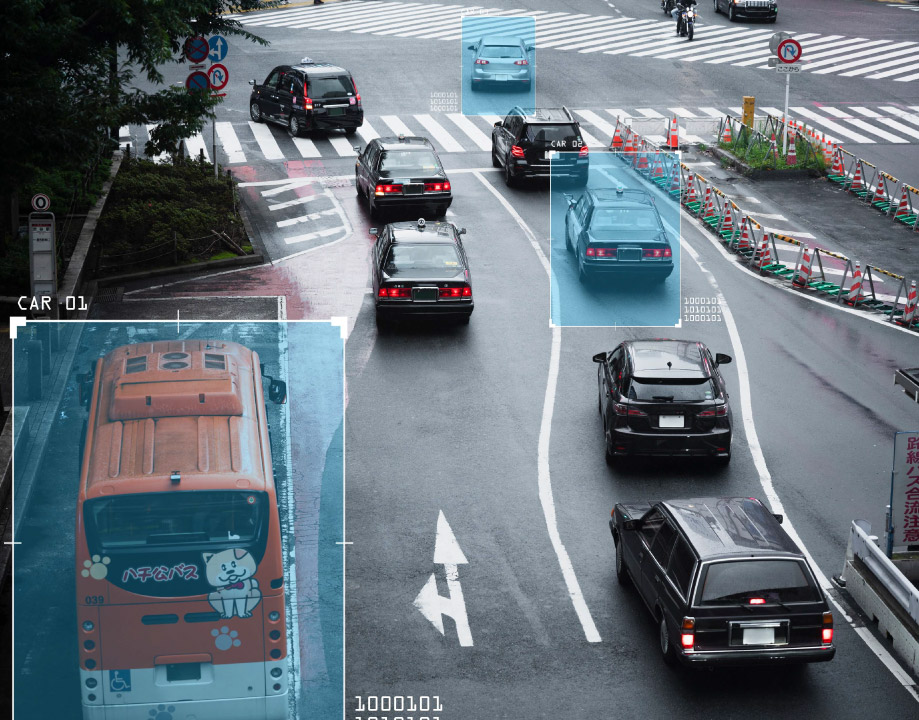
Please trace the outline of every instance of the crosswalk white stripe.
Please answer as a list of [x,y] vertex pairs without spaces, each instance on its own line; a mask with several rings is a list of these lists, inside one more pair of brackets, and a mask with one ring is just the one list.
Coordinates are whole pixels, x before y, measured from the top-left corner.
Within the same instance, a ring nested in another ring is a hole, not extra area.
[[919,114],[911,114],[899,108],[891,106],[880,106],[880,109],[888,113],[896,116],[910,123],[919,125]]
[[769,106],[763,106],[758,109],[764,113],[771,115],[775,117],[781,118],[783,114],[783,110],[781,109]]
[[737,116],[741,116],[743,111],[741,107],[731,107],[727,109],[734,115]]
[[216,122],[216,133],[220,141],[224,151],[228,159],[228,164],[244,163],[246,159],[239,140],[233,127],[231,122]]
[[362,126],[358,129],[358,133],[365,143],[368,143],[379,136],[379,135],[370,123],[365,116]]
[[707,59],[714,53],[720,55],[728,48],[740,45],[748,53],[767,48],[770,36],[761,31],[751,31],[739,39],[728,38],[728,42],[721,38],[717,38],[684,45],[679,51],[654,56],[658,59],[669,59],[674,58],[691,61]]
[[420,26],[412,25],[410,29],[383,34],[391,34],[396,37],[427,37],[427,34],[433,31],[445,30],[449,29],[451,32],[457,27],[458,19],[451,15],[443,18],[437,19],[428,23],[422,23]]
[[318,158],[322,156],[320,151],[311,139],[299,137],[292,138],[292,139],[302,158]]
[[597,52],[607,47],[614,47],[619,39],[635,37],[643,32],[648,32],[656,25],[654,21],[645,20],[631,21],[626,22],[599,32],[590,34],[574,43],[569,42],[555,47],[559,50],[579,50],[579,52]]
[[803,65],[803,69],[808,71],[813,67],[821,67],[829,63],[835,62],[850,56],[855,50],[859,50],[867,47],[875,47],[884,43],[876,41],[868,41],[864,38],[850,39],[844,43],[839,43],[833,48],[818,53],[808,52],[807,60]]
[[919,78],[919,73],[908,76],[899,78],[895,78],[894,81],[901,82],[906,82],[915,80]]
[[479,116],[487,122],[493,127],[495,123],[499,122],[503,122],[503,117],[496,115],[484,114]]
[[676,36],[670,31],[663,40],[646,44],[642,50],[629,54],[635,57],[639,57],[653,55],[665,48],[694,49],[702,44],[710,44],[733,37],[739,32],[737,28],[726,27],[709,30],[703,37],[696,33],[696,40],[690,44],[684,39]]
[[644,136],[651,142],[658,145],[662,145],[666,143],[667,139],[664,135],[660,135],[649,134]]
[[408,21],[403,20],[402,22],[394,24],[391,29],[384,29],[376,31],[374,34],[382,36],[399,34],[411,30],[422,28],[429,30],[432,28],[433,23],[452,18],[455,14],[457,6],[449,6],[449,10],[441,9],[431,10]]
[[877,121],[892,128],[898,132],[914,138],[919,139],[919,131],[918,131],[906,126],[899,122],[890,118],[882,117],[877,117]]
[[[264,26],[275,26],[282,25],[293,28],[316,26],[320,27],[347,18],[358,20],[375,15],[386,9],[399,9],[404,3],[380,3],[370,3],[359,6],[350,6],[344,5],[337,7],[328,7],[320,9],[310,8],[304,9],[298,17],[292,18],[294,22],[273,23],[269,25],[263,22],[251,22],[246,24]],[[417,6],[421,3],[412,3]]]
[[356,155],[351,140],[347,137],[336,135],[331,135],[327,138],[340,157],[353,157]]
[[390,6],[388,2],[367,9],[363,9],[348,13],[344,12],[330,17],[320,17],[318,13],[316,18],[309,18],[288,27],[295,28],[308,28],[318,30],[335,30],[346,26],[359,27],[364,23],[389,14],[402,13],[409,13],[414,8],[424,7],[421,3],[410,3],[395,7]]
[[[276,13],[254,16],[246,14],[237,19],[242,25],[254,27],[264,27],[287,26],[293,21],[299,21],[309,17],[313,17],[317,16],[317,11],[313,8],[293,9],[283,13]],[[346,11],[341,7],[339,8],[328,8],[329,12],[340,14]]]
[[880,79],[889,77],[913,70],[919,69],[919,64],[910,64],[895,70],[891,70],[880,73],[873,74],[866,77],[869,79]]
[[[646,20],[639,20],[615,18],[603,27],[598,26],[590,28],[586,34],[581,33],[573,37],[569,37],[538,44],[537,47],[557,47],[557,49],[573,49],[603,42],[608,38],[628,34],[636,28],[644,28],[654,23]],[[573,40],[578,42],[575,44],[571,44]]]
[[[877,69],[879,57],[886,59],[906,55],[915,56],[919,50],[919,45],[911,42],[904,42],[888,45],[881,54],[876,50],[868,50],[846,56],[845,60],[851,60],[850,62],[838,63],[833,64],[829,67],[813,71],[816,74],[822,74],[835,73],[853,68],[866,66],[864,72],[870,72]],[[897,63],[903,63],[901,58]]]
[[851,117],[848,113],[835,107],[829,106],[821,106],[821,109],[832,115],[845,121],[846,122],[885,139],[893,143],[906,143],[908,141],[879,129],[872,125],[860,119]]
[[289,227],[318,219],[323,216],[334,215],[338,213],[338,208],[331,208],[325,210],[319,211],[296,217],[276,222],[276,226],[280,228],[285,227]]
[[696,114],[685,108],[680,107],[674,108],[672,107],[667,109],[678,117],[693,118],[699,117]]
[[[479,21],[468,24],[464,24],[458,21],[456,25],[450,30],[419,36],[423,38],[435,38],[444,40],[461,39],[465,34],[472,35],[480,34],[476,31],[481,27],[481,33],[487,32],[488,24],[483,24],[484,21]],[[487,18],[490,23],[495,17],[519,16],[519,10],[513,10],[490,11],[488,16],[478,16],[476,17]],[[520,27],[519,23],[512,27]]]
[[582,138],[586,144],[590,147],[605,147],[609,144],[601,141],[589,133],[581,126],[580,131]]
[[643,43],[647,43],[654,38],[661,38],[670,36],[669,30],[659,28],[655,21],[649,21],[641,25],[637,25],[629,29],[605,34],[607,37],[598,37],[597,39],[557,48],[563,50],[579,48],[578,53],[587,53],[604,52],[611,47],[626,53]]
[[576,21],[553,24],[551,29],[542,29],[538,24],[536,38],[537,46],[550,47],[555,44],[563,43],[573,36],[581,36],[586,32],[600,29],[612,25],[617,25],[626,21],[622,18],[614,18],[598,21],[594,17],[586,19],[580,19]]
[[586,121],[606,135],[607,134],[611,139],[615,132],[615,126],[611,124],[591,110],[575,110],[575,112],[586,120]]
[[[438,34],[438,38],[442,40],[452,40],[473,38],[477,39],[483,35],[497,30],[502,33],[523,36],[530,45],[535,41],[536,27],[535,18],[529,16],[536,15],[537,11],[527,11],[528,17],[522,17],[518,15],[519,11],[508,11],[504,19],[512,21],[497,26],[492,23],[480,23],[470,27],[467,22],[451,34]],[[551,13],[553,17],[559,14],[563,15],[566,13]],[[488,18],[495,17],[491,13]]]
[[879,118],[884,116],[877,112],[865,107],[855,106],[849,106],[849,109],[867,117],[872,118]]
[[453,123],[483,151],[491,149],[491,138],[473,124],[465,115],[458,113],[450,113],[446,115]]
[[[834,72],[840,68],[847,69],[855,64],[860,64],[860,62],[841,62],[869,56],[875,59],[880,53],[879,48],[894,50],[913,43],[900,43],[892,45],[886,42],[876,42],[855,46],[850,49],[855,49],[859,47],[868,47],[869,49],[858,52],[847,52],[840,58],[836,57],[811,63],[807,66],[808,71],[812,71],[816,74],[824,74],[828,72]],[[812,70],[816,67],[823,67],[823,70]]]
[[338,227],[328,228],[310,233],[284,238],[284,242],[289,245],[307,241],[319,237],[327,237],[346,229],[340,226]]
[[[706,64],[725,64],[729,63],[734,64],[735,60],[748,58],[755,53],[763,53],[762,57],[768,57],[768,43],[756,42],[742,48],[738,48],[726,53],[718,53],[717,57],[705,61]],[[801,40],[818,36],[814,33],[795,33],[795,39]],[[761,62],[759,60],[754,62]]]
[[433,138],[442,148],[445,152],[463,152],[464,148],[429,114],[419,114],[413,116],[428,132]]
[[262,154],[267,160],[283,159],[284,155],[274,138],[269,128],[265,125],[247,121],[250,129],[258,144]]
[[[353,31],[358,34],[369,33],[384,35],[386,31],[392,28],[399,28],[406,29],[423,24],[427,24],[429,28],[431,18],[455,17],[460,6],[454,5],[447,6],[433,6],[418,12],[405,13],[410,17],[398,14],[389,15],[380,22],[365,24]],[[410,21],[411,25],[406,24]]]
[[334,32],[347,32],[358,33],[362,32],[365,28],[373,26],[390,26],[392,21],[398,19],[411,19],[418,16],[418,8],[411,8],[398,11],[382,10],[375,13],[359,21],[350,20],[338,23],[322,28],[312,28],[315,29],[322,29]]
[[851,130],[820,115],[804,107],[795,106],[789,108],[790,112],[796,115],[806,117],[813,121],[819,126],[825,128],[831,132],[857,143],[872,144],[876,142],[874,140]]
[[700,107],[699,110],[709,116],[716,118],[720,118],[724,116],[724,113],[716,108],[710,107]]
[[909,106],[909,108],[917,112],[919,112],[919,105],[915,106]]
[[903,55],[907,55],[911,56],[914,52],[908,49],[903,51],[883,55],[887,62],[863,63],[858,64],[864,66],[850,71],[839,73],[843,77],[850,77],[860,75],[864,75],[886,69],[886,68],[902,66],[903,62],[910,58],[897,57]]
[[185,147],[190,158],[195,159],[203,152],[203,154],[205,161],[210,162],[210,158],[206,146],[206,142],[203,137],[202,133],[199,132],[190,137],[185,139]]
[[658,112],[652,109],[646,108],[636,108],[635,111],[640,114],[646,118],[650,118],[655,119],[660,118],[664,118],[665,116]]
[[387,115],[379,117],[396,135],[403,135],[410,136],[415,134],[396,116]]
[[618,108],[607,108],[605,111],[617,119],[624,120],[631,117],[631,114],[622,109]]

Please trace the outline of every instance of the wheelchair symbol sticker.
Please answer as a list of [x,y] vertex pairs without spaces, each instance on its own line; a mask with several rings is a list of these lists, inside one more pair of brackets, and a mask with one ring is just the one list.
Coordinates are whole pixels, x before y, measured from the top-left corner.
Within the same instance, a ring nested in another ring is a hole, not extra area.
[[112,692],[131,692],[131,672],[129,668],[122,670],[109,670],[109,685]]

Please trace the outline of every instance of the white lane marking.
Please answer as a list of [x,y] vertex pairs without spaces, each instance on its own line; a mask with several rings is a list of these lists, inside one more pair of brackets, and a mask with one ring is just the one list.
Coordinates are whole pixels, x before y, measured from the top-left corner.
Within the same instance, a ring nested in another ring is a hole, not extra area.
[[330,191],[326,190],[325,193],[317,194],[298,198],[285,202],[274,204],[268,206],[268,211],[274,211],[294,206],[308,203],[325,196]]
[[352,142],[348,137],[331,135],[328,139],[340,157],[354,157],[356,154]]
[[414,134],[397,116],[389,115],[380,116],[380,119],[397,135],[411,136]]
[[483,151],[491,149],[491,138],[478,128],[464,115],[457,113],[448,113],[447,117]]
[[[548,376],[538,444],[538,482],[539,496],[551,542],[555,551],[572,603],[588,642],[595,643],[600,642],[601,638],[586,603],[569,556],[560,538],[552,490],[549,457],[550,436],[558,376],[561,341],[561,327],[552,326],[552,343]],[[490,184],[479,171],[473,175],[488,189],[516,222],[527,238],[548,275],[550,274],[550,263],[538,242],[535,235],[523,219],[504,197]]]
[[778,214],[771,214],[763,213],[756,211],[756,219],[770,219],[783,221],[787,221],[787,219],[784,215]]
[[377,132],[365,117],[362,126],[358,129],[358,133],[363,140],[365,144],[381,136]]
[[[796,239],[816,239],[814,235],[806,232],[794,230],[783,230],[783,229],[767,227],[765,228],[766,232],[771,232],[792,237]],[[762,215],[756,212],[755,217],[769,217],[766,215]]]
[[216,133],[227,156],[229,164],[244,163],[246,159],[239,140],[233,127],[231,122],[216,122]]
[[705,267],[696,251],[681,236],[681,245],[706,277],[719,301],[724,321],[732,343],[739,381],[741,412],[748,444],[765,495],[773,511],[784,515],[783,528],[803,552],[829,600],[842,616],[908,692],[919,702],[919,695],[911,678],[883,646],[876,642],[869,642],[865,637],[866,632],[860,632],[854,620],[837,600],[835,588],[819,567],[795,529],[775,489],[771,474],[767,466],[756,429],[753,415],[750,377],[740,336],[731,310],[712,272]]
[[446,152],[464,152],[463,146],[459,143],[429,114],[418,114],[413,116],[425,129],[441,147]]
[[[339,212],[334,208],[331,208],[311,213],[305,215],[276,222],[278,228],[290,227],[299,224],[310,222],[325,216],[335,215]],[[340,228],[333,228],[336,231]],[[285,241],[289,243],[289,239]]]
[[203,154],[205,161],[210,162],[209,154],[207,150],[206,143],[202,133],[200,132],[192,136],[185,139],[185,147],[191,159],[196,159]]
[[269,160],[283,159],[284,155],[274,138],[270,130],[266,125],[248,121],[248,124],[257,142],[264,157]]
[[[288,245],[300,243],[319,237],[327,237],[342,231],[342,227],[333,227],[301,235],[284,238],[284,242]],[[283,261],[288,259],[292,256],[284,256]],[[326,247],[325,245],[320,247]]]
[[291,138],[303,158],[317,158],[321,157],[321,153],[315,144],[311,139],[299,137]]

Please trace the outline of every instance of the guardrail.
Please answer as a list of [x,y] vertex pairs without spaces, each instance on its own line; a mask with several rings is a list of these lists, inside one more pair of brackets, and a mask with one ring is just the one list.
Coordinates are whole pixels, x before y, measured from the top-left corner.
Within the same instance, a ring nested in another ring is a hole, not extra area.
[[913,621],[919,624],[919,591],[881,550],[876,544],[877,536],[871,535],[871,524],[864,520],[854,520],[851,525],[847,552],[847,557],[858,557],[903,609],[908,612]]

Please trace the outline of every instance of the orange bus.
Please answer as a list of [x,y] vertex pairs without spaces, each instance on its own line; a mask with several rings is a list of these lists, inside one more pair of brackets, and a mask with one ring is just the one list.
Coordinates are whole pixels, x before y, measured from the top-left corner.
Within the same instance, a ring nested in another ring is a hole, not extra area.
[[256,353],[238,343],[187,339],[120,346],[96,362],[92,373],[80,378],[81,402],[89,406],[76,517],[77,631],[83,715],[86,720],[141,718],[145,720],[286,718],[288,714],[288,678],[284,572],[277,497],[274,481],[262,377],[270,381],[269,396],[278,403],[286,401],[286,385],[264,374]]

